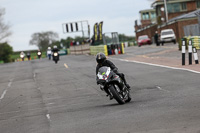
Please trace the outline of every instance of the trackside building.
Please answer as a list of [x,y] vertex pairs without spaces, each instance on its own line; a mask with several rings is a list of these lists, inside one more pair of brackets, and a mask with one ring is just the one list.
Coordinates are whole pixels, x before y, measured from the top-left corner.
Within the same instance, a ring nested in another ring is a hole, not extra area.
[[[162,0],[157,0],[152,3],[152,5],[153,9],[140,11],[140,24],[139,26],[136,20],[135,23],[135,28],[136,38],[137,38],[141,35],[148,35],[154,42],[153,38],[156,30],[159,34],[161,30],[166,29],[173,29],[176,35],[177,41],[184,36],[193,35],[199,35],[198,30],[199,32],[198,25],[198,18],[196,14],[196,13],[200,12],[200,0],[167,0],[168,22],[166,17],[165,10],[164,1]],[[154,10],[155,14],[150,16],[150,15]],[[193,29],[195,30],[190,30]]]

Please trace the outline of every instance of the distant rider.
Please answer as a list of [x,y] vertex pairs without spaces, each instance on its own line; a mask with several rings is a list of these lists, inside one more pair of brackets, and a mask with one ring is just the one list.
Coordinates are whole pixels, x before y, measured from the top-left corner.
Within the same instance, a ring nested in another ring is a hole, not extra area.
[[[59,51],[59,50],[56,45],[54,45],[52,51],[54,53]],[[58,61],[59,59],[59,52],[58,54]],[[53,59],[54,61],[54,58]]]
[[59,50],[56,45],[54,45],[52,51],[53,52],[58,52]]
[[39,48],[37,53],[39,60],[41,58],[42,54],[42,52],[40,50]]
[[27,52],[27,56],[28,60],[31,60],[31,56],[30,52]]
[[22,61],[24,61],[25,53],[22,51],[20,54],[20,59],[21,57]]
[[50,61],[51,59],[51,54],[52,56],[51,47],[48,47],[47,54],[47,55],[49,59]]
[[104,53],[98,53],[96,56],[96,60],[98,64],[97,63],[96,70],[96,76],[98,73],[99,68],[105,66],[110,67],[112,71],[116,73],[120,78],[121,76],[121,78],[124,82],[126,86],[126,87],[130,89],[130,87],[125,78],[125,75],[123,73],[119,73],[118,70],[118,69],[110,60],[106,59],[106,57]]

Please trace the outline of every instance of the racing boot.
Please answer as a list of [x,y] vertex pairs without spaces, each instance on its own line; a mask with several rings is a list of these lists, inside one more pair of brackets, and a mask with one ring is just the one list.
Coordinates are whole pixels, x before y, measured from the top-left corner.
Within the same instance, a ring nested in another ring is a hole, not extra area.
[[104,91],[108,94],[106,95],[108,98],[108,95],[111,101],[113,98],[113,96],[106,90]]
[[130,85],[127,83],[125,83],[126,87],[130,90]]

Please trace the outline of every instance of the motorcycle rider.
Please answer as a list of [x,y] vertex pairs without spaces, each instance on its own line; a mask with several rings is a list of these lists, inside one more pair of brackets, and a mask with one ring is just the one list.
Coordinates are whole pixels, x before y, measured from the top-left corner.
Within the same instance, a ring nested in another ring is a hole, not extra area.
[[52,56],[51,47],[48,47],[47,54],[47,55],[49,59],[50,61],[51,59],[51,54]]
[[[54,53],[59,51],[59,50],[56,45],[54,45],[52,51]],[[58,61],[59,59],[59,53],[58,55]]]
[[31,56],[30,52],[27,52],[27,56],[28,60],[31,60]]
[[20,54],[20,59],[21,57],[22,61],[24,61],[25,53],[22,51]]
[[41,58],[42,54],[42,52],[40,50],[39,48],[37,53],[39,60]]
[[118,70],[118,69],[110,60],[106,59],[106,57],[104,53],[98,53],[96,56],[96,60],[98,64],[97,63],[96,70],[96,76],[98,73],[99,68],[105,66],[110,67],[112,71],[116,73],[124,82],[127,88],[130,89],[130,87],[125,78],[125,75],[123,73],[119,73]]

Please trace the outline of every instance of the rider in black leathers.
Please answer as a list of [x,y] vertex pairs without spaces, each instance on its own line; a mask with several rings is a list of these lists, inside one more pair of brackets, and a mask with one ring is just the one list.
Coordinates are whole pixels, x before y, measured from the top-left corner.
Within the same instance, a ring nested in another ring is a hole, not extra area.
[[110,67],[112,71],[116,73],[117,75],[121,77],[121,78],[124,82],[126,86],[126,87],[130,89],[130,87],[128,83],[126,81],[125,76],[123,73],[119,73],[118,70],[118,69],[111,61],[106,59],[106,57],[104,53],[98,53],[96,56],[96,60],[98,64],[97,63],[96,70],[96,76],[100,67],[105,66]]
[[[57,47],[58,46],[54,45],[52,51],[54,53],[60,51]],[[59,59],[59,53],[58,55],[58,61]],[[54,56],[52,55],[53,56],[53,60],[54,60]]]

